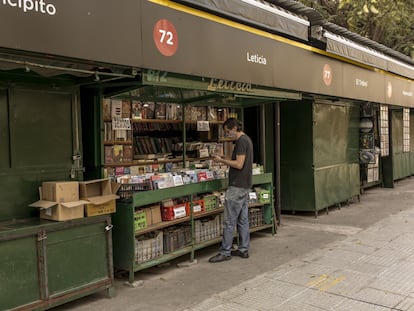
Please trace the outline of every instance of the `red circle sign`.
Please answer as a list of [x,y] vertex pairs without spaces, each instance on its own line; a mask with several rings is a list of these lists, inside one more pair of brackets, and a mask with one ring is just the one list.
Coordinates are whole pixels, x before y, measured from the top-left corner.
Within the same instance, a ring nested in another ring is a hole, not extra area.
[[326,86],[330,86],[332,82],[333,76],[333,74],[331,66],[329,64],[325,64],[323,68],[323,80]]
[[159,52],[165,56],[170,56],[174,55],[178,47],[178,37],[177,32],[174,25],[170,21],[163,19],[157,22],[154,27],[153,32],[153,36],[154,42]]

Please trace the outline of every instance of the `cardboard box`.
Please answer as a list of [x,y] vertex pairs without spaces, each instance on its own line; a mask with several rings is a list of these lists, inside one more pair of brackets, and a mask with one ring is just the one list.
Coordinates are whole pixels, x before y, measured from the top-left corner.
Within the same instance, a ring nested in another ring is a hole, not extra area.
[[75,181],[54,181],[52,182],[43,182],[39,190],[40,200],[36,201],[28,206],[39,208],[40,212],[40,218],[57,221],[63,221],[72,219],[83,218],[84,216],[84,204],[88,202],[79,199],[79,183]]
[[42,200],[50,201],[55,202],[73,202],[79,200],[79,183],[76,181],[52,181],[50,182],[43,182],[41,187],[42,195]]
[[85,204],[85,214],[87,217],[92,216],[107,214],[114,213],[116,212],[116,200],[114,199],[107,202],[101,204],[97,204],[89,203]]
[[[45,219],[57,221],[62,221],[80,218],[84,218],[84,205],[83,201],[62,203],[58,204],[56,202],[44,201],[39,201],[36,203],[42,202],[46,202],[44,206],[42,203],[37,205],[31,204],[30,206],[38,207],[40,210],[40,218]],[[45,207],[45,205],[48,206],[50,207]]]
[[159,223],[162,222],[161,213],[161,209],[160,205],[154,205],[152,206],[147,206],[143,209],[145,213],[146,217],[146,222],[147,226],[154,225]]
[[112,185],[109,179],[94,179],[96,180],[85,181],[79,182],[79,197],[81,198],[85,198],[100,197],[108,195],[113,195],[112,189]]
[[94,180],[79,182],[79,195],[82,200],[86,200],[87,205],[84,213],[88,216],[102,215],[103,214],[114,213],[116,210],[116,204],[115,200],[120,197],[114,194],[112,188],[112,184],[109,179],[96,179]]

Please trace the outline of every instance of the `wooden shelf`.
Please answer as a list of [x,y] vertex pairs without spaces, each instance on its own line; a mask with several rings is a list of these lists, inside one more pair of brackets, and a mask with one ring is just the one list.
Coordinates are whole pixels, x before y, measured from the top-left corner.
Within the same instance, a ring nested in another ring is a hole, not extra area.
[[136,166],[153,164],[168,163],[176,163],[184,161],[181,159],[167,159],[165,160],[144,160],[146,161],[138,160],[133,160],[133,162],[116,163],[110,164],[105,163],[104,166],[105,167],[127,166]]
[[131,119],[131,122],[134,123],[172,123],[177,124],[183,123],[183,121],[181,120],[175,120],[157,119]]
[[197,122],[201,121],[205,122],[209,122],[211,124],[223,124],[224,122],[224,121],[208,120],[187,120],[186,119],[185,124],[197,124]]
[[131,145],[134,143],[131,141],[104,141],[104,145]]

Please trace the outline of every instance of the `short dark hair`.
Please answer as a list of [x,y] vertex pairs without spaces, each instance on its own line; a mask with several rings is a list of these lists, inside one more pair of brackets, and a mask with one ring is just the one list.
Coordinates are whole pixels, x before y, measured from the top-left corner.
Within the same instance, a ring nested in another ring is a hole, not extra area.
[[223,129],[227,128],[228,129],[233,129],[235,126],[238,133],[239,132],[243,130],[243,126],[241,122],[235,118],[230,118],[226,120],[223,125]]

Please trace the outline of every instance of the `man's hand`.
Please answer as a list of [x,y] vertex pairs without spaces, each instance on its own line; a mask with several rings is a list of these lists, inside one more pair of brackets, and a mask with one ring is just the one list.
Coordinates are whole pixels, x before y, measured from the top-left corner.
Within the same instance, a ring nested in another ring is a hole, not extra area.
[[222,155],[221,155],[217,153],[211,153],[212,160],[215,162],[222,162],[223,158],[222,160]]

